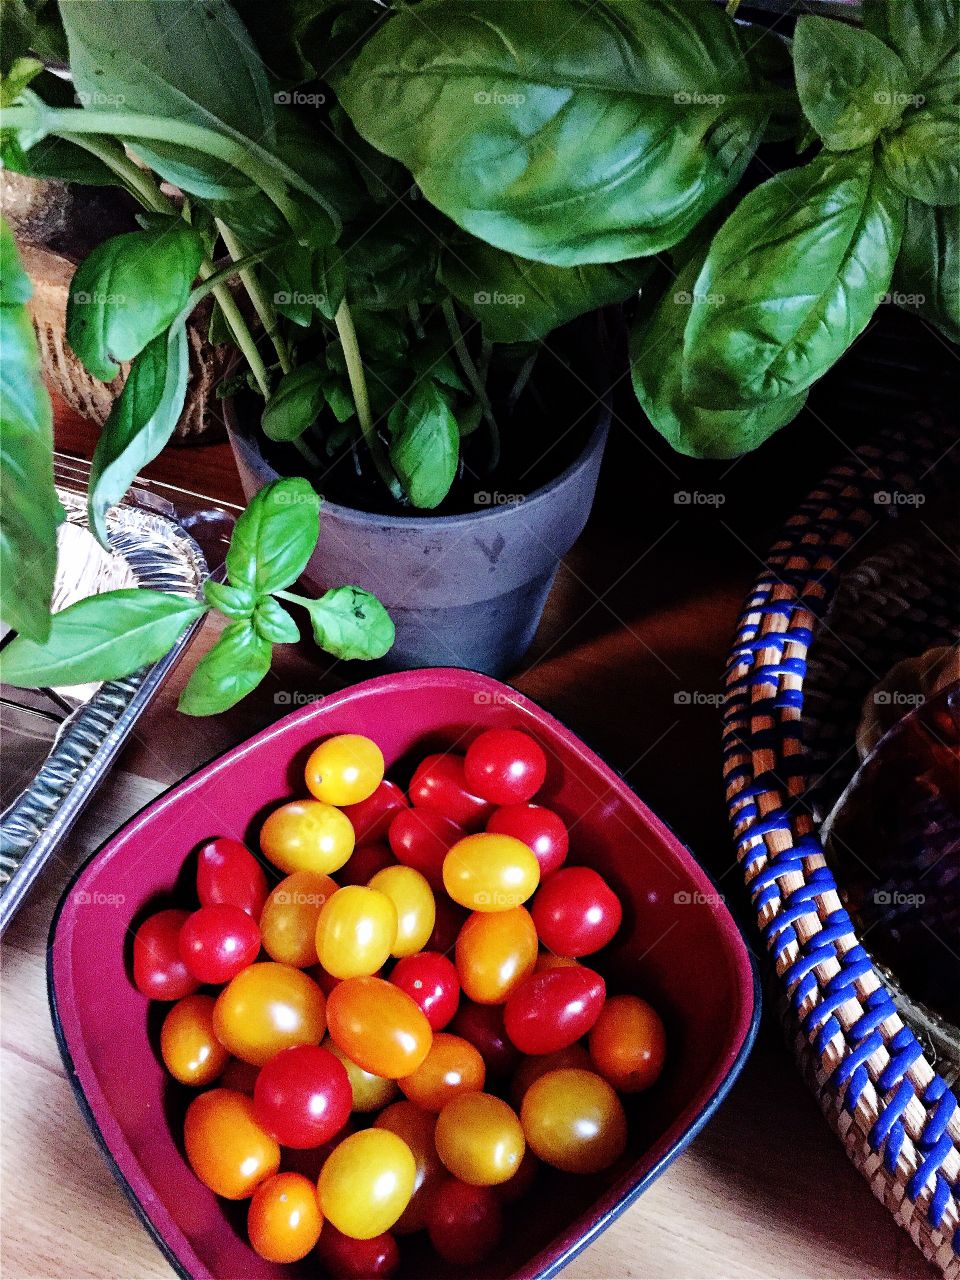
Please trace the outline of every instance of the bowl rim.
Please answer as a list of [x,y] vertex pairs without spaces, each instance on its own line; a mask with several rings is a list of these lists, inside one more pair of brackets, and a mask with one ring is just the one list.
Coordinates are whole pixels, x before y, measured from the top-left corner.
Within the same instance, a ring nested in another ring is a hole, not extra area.
[[[83,1117],[124,1196],[173,1271],[184,1280],[195,1280],[195,1275],[155,1223],[117,1160],[81,1081],[60,1012],[54,968],[61,920],[70,903],[75,885],[111,844],[149,811],[171,802],[210,770],[225,768],[262,742],[284,733],[293,721],[306,720],[342,700],[348,701],[360,691],[370,694],[411,685],[473,684],[475,692],[508,693],[515,705],[531,711],[570,744],[592,758],[590,763],[633,798],[650,824],[661,831],[692,869],[716,889],[718,885],[666,822],[651,810],[627,781],[587,742],[534,700],[507,683],[468,669],[436,667],[386,674],[358,682],[294,710],[202,764],[136,810],[83,860],[70,877],[53,912],[46,948],[47,995],[53,1030],[71,1087]],[[628,1171],[591,1206],[565,1227],[563,1233],[511,1273],[510,1280],[550,1280],[596,1239],[689,1146],[716,1113],[740,1073],[756,1041],[762,1012],[762,995],[757,962],[744,932],[720,893],[713,907],[723,923],[735,953],[738,946],[751,981],[741,984],[742,1011],[733,1040],[738,1046],[726,1069],[692,1119],[682,1123],[690,1104],[649,1150],[663,1150],[635,1181]],[[185,1236],[190,1263],[198,1265],[197,1275],[207,1273]]]

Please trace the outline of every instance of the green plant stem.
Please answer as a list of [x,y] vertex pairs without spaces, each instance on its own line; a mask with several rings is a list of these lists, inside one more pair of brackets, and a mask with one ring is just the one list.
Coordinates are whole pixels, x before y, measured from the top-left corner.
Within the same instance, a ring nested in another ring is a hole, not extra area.
[[142,169],[127,156],[120,145],[104,141],[92,136],[76,136],[71,139],[73,144],[98,158],[120,177],[130,191],[148,210],[161,213],[174,212],[174,206],[158,188],[151,173]]
[[485,386],[484,381],[470,355],[451,299],[447,296],[442,303],[442,308],[453,343],[465,375],[481,404],[483,416],[489,427],[491,446],[490,470],[494,470],[500,462],[500,433]]
[[[229,287],[222,283],[213,287],[212,291],[220,307],[224,319],[233,334],[234,340],[247,362],[264,398],[268,399],[271,393],[269,377],[266,367],[258,349],[255,340]],[[203,262],[199,271],[201,279],[207,280],[215,273],[211,263]]]
[[[246,268],[239,271],[240,278],[249,296],[264,329],[273,344],[282,373],[286,374],[292,370],[292,364],[288,347],[284,338],[280,332],[277,314],[271,302],[264,291],[261,281],[253,270]],[[232,259],[236,262],[243,258],[243,250],[230,228],[221,219],[215,219],[216,226]]]
[[318,456],[302,436],[296,438],[291,442],[305,460],[315,469],[319,471],[320,467],[320,460]]
[[346,298],[341,303],[334,318],[345,359],[348,377],[364,439],[378,473],[394,498],[401,502],[403,498],[403,492],[373,423],[364,371],[352,317]]

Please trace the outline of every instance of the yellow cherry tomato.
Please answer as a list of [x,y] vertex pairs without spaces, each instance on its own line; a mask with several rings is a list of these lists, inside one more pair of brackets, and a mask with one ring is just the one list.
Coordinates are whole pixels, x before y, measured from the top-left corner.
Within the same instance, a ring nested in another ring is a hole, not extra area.
[[398,926],[397,911],[392,899],[378,889],[352,885],[340,889],[325,903],[318,916],[315,936],[317,956],[321,965],[331,976],[342,979],[373,975],[384,965],[390,955],[396,939]]
[[522,906],[500,912],[475,912],[464,922],[457,939],[455,953],[457,973],[463,991],[470,999],[481,1004],[500,1004],[505,1002],[519,983],[532,972],[536,963],[538,942],[536,930],[530,913]]
[[277,962],[301,968],[317,964],[316,937],[317,920],[324,904],[339,888],[331,877],[310,872],[296,872],[282,880],[269,895],[260,917],[260,929],[263,948]]
[[425,1229],[430,1198],[435,1187],[447,1174],[437,1154],[434,1139],[436,1116],[409,1101],[401,1100],[387,1107],[375,1120],[374,1127],[392,1131],[406,1143],[414,1157],[416,1165],[416,1176],[413,1196],[394,1228],[399,1235]]
[[323,1047],[327,1049],[342,1062],[347,1072],[353,1097],[352,1110],[361,1113],[371,1113],[387,1106],[397,1097],[398,1087],[396,1080],[376,1075],[363,1069],[350,1059],[329,1036],[324,1042]]
[[308,759],[305,770],[306,787],[317,800],[336,806],[350,806],[369,798],[381,783],[384,775],[384,758],[377,744],[365,736],[354,734],[342,734],[331,738],[317,746]]
[[314,1183],[301,1174],[293,1172],[277,1173],[260,1184],[254,1192],[248,1211],[247,1227],[250,1244],[260,1256],[271,1262],[290,1263],[305,1257],[316,1244],[320,1235],[323,1220]]
[[217,997],[213,1013],[213,1026],[219,1040],[235,1056],[260,1067],[272,1056],[283,1049],[302,1044],[318,1045],[325,1031],[325,997],[318,985],[300,970],[272,962],[259,962],[238,973]]
[[405,1210],[413,1194],[416,1180],[416,1162],[407,1144],[394,1133],[385,1129],[371,1128],[349,1136],[335,1148],[323,1165],[319,1180],[319,1199],[323,1214],[342,1233],[355,1239],[369,1239],[390,1229]]
[[487,833],[466,836],[450,848],[443,862],[443,882],[449,896],[472,911],[501,912],[518,907],[532,895],[538,885],[540,874],[539,864],[530,847],[512,836]]
[[261,830],[260,839],[262,852],[278,868],[288,874],[307,870],[316,874],[330,874],[344,865],[353,851],[355,840],[354,830],[348,817],[335,807],[317,800],[297,800],[281,805],[268,816]]
[[656,1011],[644,1000],[636,996],[620,995],[607,1000],[589,1035],[589,1050],[595,1069],[620,1093],[640,1092],[650,1087],[661,1074],[666,1054],[666,1037],[663,1023]]
[[422,950],[432,935],[436,917],[436,906],[433,892],[426,878],[414,868],[399,864],[387,867],[376,873],[368,883],[368,887],[388,895],[396,908],[398,924],[396,937],[391,953],[398,958],[416,954]]
[[529,1145],[541,1160],[565,1172],[594,1173],[609,1167],[623,1154],[627,1138],[626,1117],[620,1100],[614,1090],[603,1078],[591,1071],[568,1068],[548,1072],[529,1086],[523,1099],[521,1110],[521,1123]]
[[412,1102],[429,1111],[439,1113],[451,1099],[465,1093],[482,1091],[485,1080],[485,1065],[481,1054],[469,1041],[452,1034],[438,1032],[433,1035],[431,1047],[422,1064],[413,1072],[400,1080],[400,1089]]
[[536,1080],[549,1072],[566,1068],[577,1068],[587,1070],[595,1070],[591,1057],[585,1047],[578,1041],[566,1048],[543,1055],[524,1055],[513,1076],[510,1086],[510,1099],[515,1108],[519,1111],[527,1091]]
[[507,1181],[519,1169],[526,1147],[523,1129],[516,1114],[507,1103],[492,1095],[483,1093],[465,1093],[449,1102],[440,1113],[434,1134],[438,1155],[450,1173],[464,1182],[474,1185],[490,1186]]
[[365,1070],[389,1079],[401,1079],[416,1070],[427,1056],[432,1040],[432,1030],[426,1017],[413,999],[398,987],[378,977],[356,977],[339,982],[329,994],[327,1012],[330,1035],[346,1055]]
[[217,1038],[213,1026],[214,998],[207,995],[191,995],[181,999],[171,1007],[164,1020],[161,1032],[161,1054],[165,1065],[172,1076],[183,1084],[194,1086],[204,1086],[213,1082],[225,1069],[230,1055]]
[[228,1089],[216,1088],[198,1095],[188,1106],[184,1123],[184,1141],[187,1158],[196,1176],[214,1193],[232,1201],[250,1197],[259,1184],[278,1170],[280,1159],[280,1147],[256,1121],[252,1099],[245,1095]]

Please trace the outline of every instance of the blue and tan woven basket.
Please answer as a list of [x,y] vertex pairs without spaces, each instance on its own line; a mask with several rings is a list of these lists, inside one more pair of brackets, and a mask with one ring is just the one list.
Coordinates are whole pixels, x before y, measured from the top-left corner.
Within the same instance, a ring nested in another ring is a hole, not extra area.
[[[877,499],[877,493],[928,493],[934,484],[957,487],[960,452],[955,430],[910,426],[909,435],[887,434],[836,467],[788,523],[742,614],[728,672],[724,725],[724,764],[727,799],[739,859],[783,1000],[786,1027],[803,1072],[852,1161],[925,1255],[953,1280],[960,1280],[960,1106],[895,1007],[889,987],[859,939],[824,854],[810,800],[818,769],[805,737],[811,734],[804,706],[808,656],[854,550],[896,506]],[[889,664],[904,656],[889,645]]]

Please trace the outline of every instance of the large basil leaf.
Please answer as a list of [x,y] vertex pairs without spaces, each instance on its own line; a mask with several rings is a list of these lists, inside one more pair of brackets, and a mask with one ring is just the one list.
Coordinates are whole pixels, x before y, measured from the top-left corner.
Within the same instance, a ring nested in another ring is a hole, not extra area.
[[562,266],[627,259],[654,253],[679,241],[740,178],[770,112],[770,95],[755,86],[732,22],[712,6],[680,0],[545,0],[426,0],[398,13],[371,37],[338,88],[342,103],[365,139],[409,167],[429,200],[466,230],[509,252]]
[[300,601],[309,612],[316,642],[326,651],[344,660],[372,660],[384,656],[393,645],[395,634],[394,624],[385,608],[375,596],[355,586],[344,586],[327,591],[320,599]]
[[318,538],[320,499],[308,481],[302,478],[292,477],[272,482],[260,490],[237,520],[226,557],[226,565],[230,582],[239,587],[249,586],[259,596],[287,587],[299,577],[312,554]]
[[811,15],[798,19],[794,36],[793,53],[798,94],[805,114],[829,150],[852,150],[872,142],[881,131],[902,115],[909,88],[906,70],[896,53],[870,32]]
[[960,201],[960,113],[955,105],[943,105],[910,113],[901,128],[887,138],[881,152],[882,162],[890,181],[903,193],[931,205],[957,205]]
[[316,421],[326,402],[325,389],[331,375],[314,361],[296,369],[283,377],[265,407],[261,421],[262,430],[268,438],[277,441],[290,441],[296,439]]
[[951,341],[960,344],[960,208],[935,208],[916,200],[908,200],[903,238],[892,282],[892,300],[906,310],[912,311],[936,327]]
[[864,0],[864,21],[867,29],[896,51],[907,69],[912,94],[920,93],[927,103],[956,103],[960,85],[960,10],[956,0]]
[[822,376],[864,328],[888,288],[902,235],[904,198],[887,186],[868,149],[855,152],[823,153],[806,166],[779,174],[748,194],[718,230],[694,288],[692,309],[684,335],[684,391],[694,402],[712,408],[735,409],[756,401],[771,401],[798,394]]
[[89,373],[103,381],[111,381],[119,371],[119,363],[133,359],[157,336],[167,329],[186,304],[203,256],[203,242],[195,229],[177,217],[142,230],[115,236],[95,248],[79,267],[72,280],[67,309],[67,336],[71,347]]
[[459,454],[459,432],[456,419],[443,392],[431,380],[418,382],[407,397],[397,402],[389,417],[389,426],[393,439],[390,450],[390,460],[402,483],[404,490],[415,507],[430,509],[436,507],[446,495],[455,477]]
[[105,423],[93,455],[89,485],[88,514],[93,531],[104,546],[108,545],[106,509],[120,501],[142,467],[157,457],[172,435],[183,409],[189,372],[189,349],[185,326],[182,321],[153,339],[133,362],[126,382]]
[[273,645],[261,636],[250,620],[241,620],[227,625],[216,643],[195,667],[178,701],[178,709],[186,714],[198,716],[214,714],[232,707],[255,688],[269,671]]
[[206,612],[206,604],[180,595],[135,587],[87,597],[52,616],[49,636],[43,644],[20,635],[0,655],[0,679],[13,686],[30,688],[101,681],[123,677],[164,656],[189,624]]
[[41,643],[49,636],[51,600],[57,563],[57,527],[64,515],[54,489],[52,416],[49,399],[40,377],[40,361],[33,327],[26,306],[33,288],[18,258],[11,230],[0,220],[0,417],[0,618],[23,635]]

